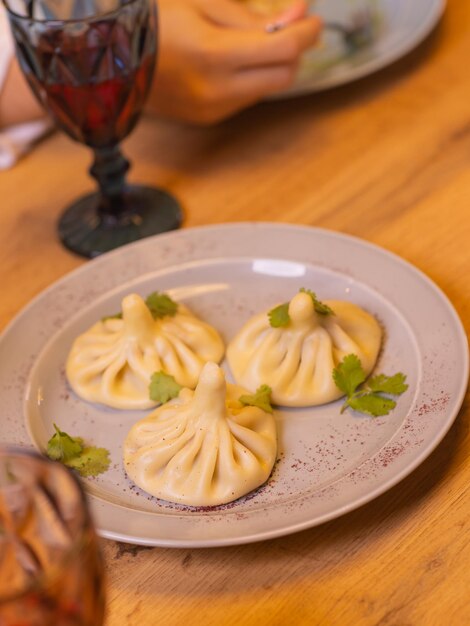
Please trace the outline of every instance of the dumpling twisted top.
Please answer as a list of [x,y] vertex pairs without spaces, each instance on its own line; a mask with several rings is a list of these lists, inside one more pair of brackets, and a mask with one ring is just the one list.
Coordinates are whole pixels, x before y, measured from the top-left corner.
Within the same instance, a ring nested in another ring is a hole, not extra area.
[[149,399],[149,383],[153,373],[162,370],[173,376],[180,385],[194,388],[204,364],[208,361],[220,361],[224,353],[224,344],[218,332],[212,327],[194,316],[187,307],[179,303],[175,315],[154,319],[144,300],[138,295],[132,294],[125,297],[122,302],[122,319],[108,318],[98,322],[75,340],[66,362],[66,375],[73,389],[83,399],[121,409],[142,409],[154,407],[156,403]]
[[313,299],[308,293],[300,292],[289,303],[288,311],[290,320],[285,327],[272,327],[266,312],[255,316],[248,321],[227,347],[227,358],[236,382],[253,390],[264,382],[272,388],[272,400],[279,405],[302,407],[322,404],[339,398],[342,394],[336,386],[332,376],[333,370],[345,356],[352,353],[358,356],[367,375],[373,370],[380,348],[382,332],[378,322],[371,315],[352,303],[341,301],[325,301],[334,313],[325,315],[316,312]]
[[237,399],[247,391],[226,383],[222,370],[214,363],[206,363],[195,391],[183,388],[179,397],[160,407],[132,427],[124,443],[124,464],[129,477],[146,492],[163,499],[195,506],[214,506],[232,501],[251,491],[266,481],[270,474],[276,458],[276,428],[273,416],[254,406],[243,406]]

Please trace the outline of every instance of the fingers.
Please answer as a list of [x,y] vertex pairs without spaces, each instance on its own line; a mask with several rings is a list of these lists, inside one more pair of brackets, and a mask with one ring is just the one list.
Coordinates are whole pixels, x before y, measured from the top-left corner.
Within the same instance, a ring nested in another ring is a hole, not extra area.
[[252,11],[240,2],[235,0],[209,0],[209,2],[202,4],[201,8],[205,17],[218,26],[237,29],[250,29],[263,31],[267,21],[266,16],[260,15]]
[[154,109],[167,116],[205,124],[214,123],[273,93],[287,89],[295,79],[297,67],[303,52],[316,43],[322,24],[318,17],[305,15],[306,7],[304,0],[295,1],[284,11],[275,15],[282,27],[274,33],[267,33],[265,28],[273,16],[257,16],[235,0],[160,0],[161,18],[161,52],[157,78],[156,96],[160,91],[165,97],[156,97],[153,105]]
[[246,100],[250,102],[255,102],[264,97],[283,90],[291,86],[297,73],[298,65],[299,64],[295,63],[262,68],[255,68],[242,71],[237,74],[233,82],[232,89],[232,98],[239,100]]
[[200,7],[207,18],[219,26],[237,29],[251,29],[260,31],[265,30],[266,26],[271,23],[280,23],[286,25],[291,23],[306,16],[308,11],[308,7],[305,0],[296,0],[281,12],[262,14],[255,12],[238,0],[217,0],[217,2],[211,0]]
[[308,13],[308,6],[304,0],[297,0],[291,4],[283,11],[273,18],[271,18],[269,24],[267,24],[265,28],[268,32],[279,29],[279,27],[283,28],[286,26],[306,17]]
[[287,89],[294,81],[297,70],[297,63],[289,66],[285,65],[262,68],[255,68],[241,71],[232,77],[230,84],[225,86],[222,92],[213,84],[205,86],[203,96],[196,99],[200,106],[193,107],[190,118],[186,118],[191,122],[204,125],[216,123],[228,117],[257,102],[261,99],[274,93]]
[[303,52],[314,45],[317,41],[322,27],[321,20],[316,15],[295,22],[276,32],[270,33],[254,31],[241,31],[227,30],[220,43],[226,64],[234,68],[246,68],[260,66],[291,64],[297,61]]
[[[199,0],[198,9],[215,28],[211,31],[218,34],[213,39],[207,38],[202,48],[205,62],[210,66],[212,56],[212,63],[223,64],[228,68],[252,67],[295,62],[304,51],[316,43],[321,29],[321,19],[317,16],[307,16],[308,6],[304,0],[295,0],[283,11],[269,16],[256,14],[238,0]],[[269,25],[274,26],[270,31]]]
[[280,41],[284,39],[295,39],[298,45],[300,54],[302,53],[317,43],[320,34],[323,26],[322,21],[318,16],[311,16],[291,24],[286,28],[271,35],[273,39]]

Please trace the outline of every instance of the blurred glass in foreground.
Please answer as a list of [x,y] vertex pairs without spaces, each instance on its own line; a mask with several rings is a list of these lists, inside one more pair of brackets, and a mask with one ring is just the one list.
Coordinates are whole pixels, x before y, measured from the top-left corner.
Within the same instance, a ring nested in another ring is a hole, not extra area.
[[27,451],[0,447],[0,626],[102,626],[104,618],[104,595],[103,564],[83,490],[77,478],[61,464]]

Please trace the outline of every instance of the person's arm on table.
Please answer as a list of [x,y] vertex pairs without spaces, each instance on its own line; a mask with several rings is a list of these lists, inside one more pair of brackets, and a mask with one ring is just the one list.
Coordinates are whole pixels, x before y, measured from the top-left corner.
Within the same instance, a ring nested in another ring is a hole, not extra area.
[[40,119],[45,117],[45,113],[37,101],[28,85],[21,71],[17,60],[13,57],[7,69],[5,81],[2,88],[0,86],[0,129],[2,128]]
[[[287,88],[294,80],[301,53],[315,43],[322,26],[319,17],[307,16],[307,6],[304,0],[298,0],[282,13],[270,16],[261,16],[251,11],[236,0],[159,0],[158,5],[160,16],[159,64],[149,100],[149,110],[161,115],[182,121],[200,124],[215,123],[275,92]],[[0,135],[0,169],[10,167],[51,125],[27,84],[13,53],[13,46],[4,9],[0,8]]]
[[45,114],[31,92],[15,58],[13,45],[8,26],[6,15],[2,7],[0,7],[0,143],[0,169],[10,168],[27,148],[51,126],[46,120]]

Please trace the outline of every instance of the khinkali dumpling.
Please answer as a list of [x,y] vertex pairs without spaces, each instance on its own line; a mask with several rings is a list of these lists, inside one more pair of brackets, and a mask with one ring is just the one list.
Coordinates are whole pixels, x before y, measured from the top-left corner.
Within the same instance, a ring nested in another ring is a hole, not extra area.
[[257,315],[250,319],[228,345],[227,356],[230,367],[237,383],[253,390],[264,382],[272,388],[272,399],[276,404],[298,407],[322,404],[339,398],[342,394],[335,384],[332,375],[333,370],[347,355],[352,353],[358,356],[366,373],[370,373],[375,364],[381,344],[382,331],[374,317],[356,305],[343,301],[328,301],[324,302],[334,313],[318,313],[315,308],[315,301],[311,293],[300,291],[288,305],[289,320],[286,326],[272,328],[267,312]]
[[214,363],[204,365],[196,390],[182,389],[179,397],[160,407],[132,427],[124,443],[124,464],[128,475],[137,485],[147,492],[162,499],[194,506],[214,506],[232,501],[253,490],[267,480],[275,462],[277,446],[275,421],[272,415],[255,406],[244,406],[238,398],[247,392],[242,388],[226,383],[222,370]]
[[106,318],[98,322],[75,340],[66,363],[66,375],[73,389],[83,399],[121,409],[147,409],[157,404],[149,398],[149,385],[152,374],[162,370],[173,377],[180,385],[194,388],[204,364],[208,361],[220,361],[224,353],[224,344],[218,332],[211,326],[195,317],[185,305],[179,303],[174,313],[155,319],[146,303],[139,295],[132,294],[125,297],[122,302],[122,319]]

